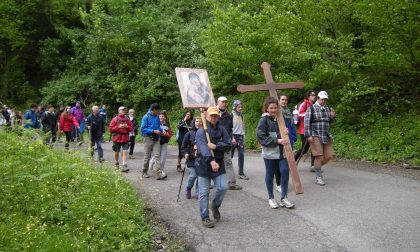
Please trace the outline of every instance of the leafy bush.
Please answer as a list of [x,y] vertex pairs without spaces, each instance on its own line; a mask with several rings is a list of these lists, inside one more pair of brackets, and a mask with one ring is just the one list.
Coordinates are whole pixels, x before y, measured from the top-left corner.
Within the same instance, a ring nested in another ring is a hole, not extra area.
[[57,151],[49,149],[39,141],[33,141],[27,135],[32,133],[25,130],[21,135],[0,130],[0,138],[5,140],[0,142],[0,156],[2,157],[0,175],[0,247],[6,251],[113,251],[117,250],[130,251],[146,251],[151,249],[151,233],[144,220],[142,205],[137,196],[134,188],[120,175],[110,169],[95,167],[89,160],[79,153]]
[[420,165],[420,137],[418,133],[420,126],[420,116],[413,112],[404,115],[385,118],[378,115],[369,117],[364,120],[368,122],[359,129],[349,129],[342,128],[338,125],[333,127],[334,139],[334,147],[336,155],[344,158],[364,160],[377,162],[398,163],[407,163],[415,165]]

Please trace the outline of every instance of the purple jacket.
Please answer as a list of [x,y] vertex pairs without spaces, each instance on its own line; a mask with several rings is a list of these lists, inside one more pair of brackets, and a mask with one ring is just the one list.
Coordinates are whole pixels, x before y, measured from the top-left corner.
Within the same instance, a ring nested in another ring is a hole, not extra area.
[[81,108],[74,107],[71,109],[71,113],[76,119],[79,123],[83,121],[84,119],[83,109]]

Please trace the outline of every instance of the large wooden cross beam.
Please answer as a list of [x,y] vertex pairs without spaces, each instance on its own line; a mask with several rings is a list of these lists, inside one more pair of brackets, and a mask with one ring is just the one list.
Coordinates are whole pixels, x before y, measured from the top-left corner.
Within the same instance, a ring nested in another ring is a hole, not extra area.
[[[237,89],[240,93],[262,91],[269,91],[270,96],[278,100],[277,89],[302,89],[304,85],[303,82],[279,83],[275,83],[270,70],[270,66],[267,62],[263,62],[261,66],[263,70],[266,82],[266,84],[248,85],[238,85]],[[292,150],[291,145],[284,145],[285,152],[293,182],[294,187],[296,194],[302,194],[303,190],[296,164]],[[277,120],[280,132],[282,138],[288,137],[287,130],[282,113],[282,109],[279,105],[279,112],[277,116]]]

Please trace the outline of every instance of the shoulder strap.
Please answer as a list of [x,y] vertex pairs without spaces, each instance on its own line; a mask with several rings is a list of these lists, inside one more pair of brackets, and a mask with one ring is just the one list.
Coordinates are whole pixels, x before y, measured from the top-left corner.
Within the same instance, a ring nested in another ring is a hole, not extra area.
[[312,104],[310,105],[311,113],[310,123],[311,125],[314,121],[314,107]]

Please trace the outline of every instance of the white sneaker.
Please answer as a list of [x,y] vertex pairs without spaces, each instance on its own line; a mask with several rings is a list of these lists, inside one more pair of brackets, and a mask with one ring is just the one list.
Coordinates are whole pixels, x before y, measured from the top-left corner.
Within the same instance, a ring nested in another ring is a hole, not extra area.
[[280,202],[280,206],[283,207],[289,208],[293,208],[295,205],[290,202],[287,198],[283,198]]
[[316,182],[315,183],[319,185],[324,186],[325,184],[325,183],[322,178],[323,177],[316,177]]
[[269,199],[269,201],[268,201],[271,208],[273,209],[277,209],[279,206],[277,202],[276,203],[275,199]]
[[276,190],[281,194],[282,190],[281,191],[281,186],[276,186]]

